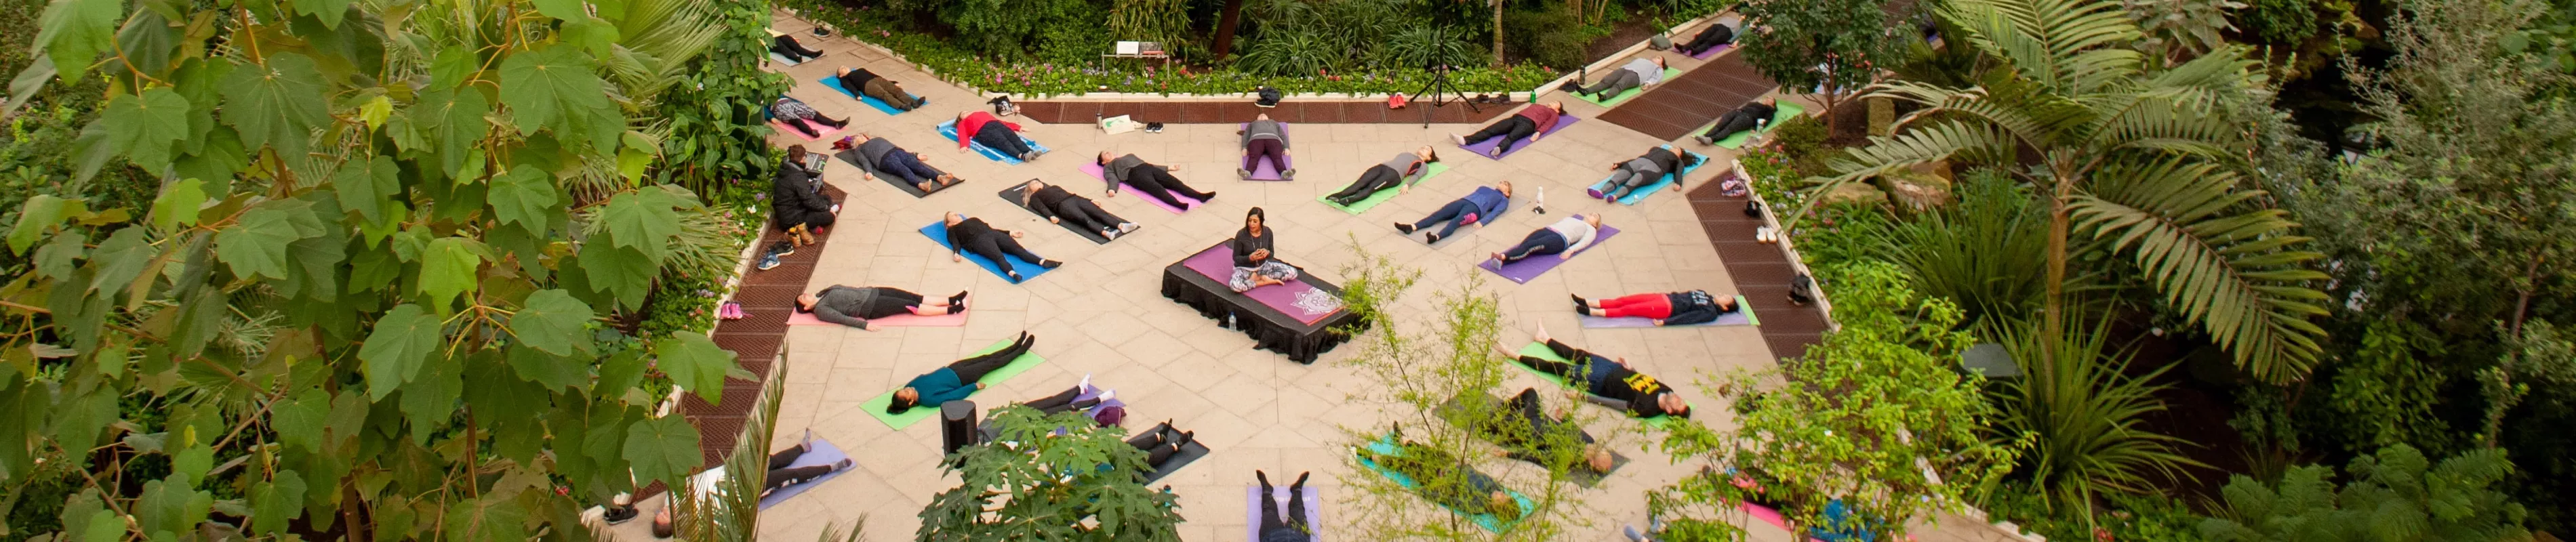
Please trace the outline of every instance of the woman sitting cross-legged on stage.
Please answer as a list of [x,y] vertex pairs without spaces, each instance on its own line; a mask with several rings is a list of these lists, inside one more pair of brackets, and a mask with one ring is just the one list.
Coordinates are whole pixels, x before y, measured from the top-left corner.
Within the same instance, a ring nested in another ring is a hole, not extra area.
[[833,119],[821,113],[802,101],[789,97],[780,97],[772,103],[769,109],[772,116],[782,124],[810,138],[820,137],[822,134],[800,121],[810,121],[832,127],[836,130],[847,126],[849,121],[845,119]]
[[1273,250],[1275,243],[1275,230],[1264,226],[1265,213],[1260,207],[1249,209],[1244,227],[1234,238],[1230,244],[1233,257],[1233,271],[1227,285],[1235,292],[1245,292],[1258,287],[1282,284],[1299,276],[1298,269],[1276,260]]
[[1534,104],[1521,110],[1512,117],[1508,117],[1471,134],[1463,136],[1452,134],[1453,142],[1463,147],[1497,137],[1503,137],[1504,141],[1491,151],[1491,156],[1498,157],[1525,139],[1543,138],[1545,131],[1555,126],[1562,114],[1562,102],[1550,102],[1542,104]]
[[1588,300],[1579,296],[1572,296],[1578,313],[1589,316],[1613,318],[1636,317],[1649,318],[1656,326],[1701,324],[1713,321],[1722,315],[1736,312],[1739,308],[1732,297],[1713,296],[1702,289],[1683,292],[1637,294],[1601,300]]
[[854,148],[876,171],[893,176],[926,192],[931,192],[959,182],[959,178],[926,164],[927,157],[901,148],[888,139],[872,137],[866,134],[856,134],[850,140],[857,142]]
[[953,400],[963,399],[987,386],[978,380],[1028,352],[1034,343],[1034,337],[1023,331],[1010,346],[994,352],[964,359],[913,378],[894,393],[887,409],[888,414],[899,415],[917,406],[935,406]]
[[1596,240],[1602,223],[1598,214],[1578,217],[1571,216],[1533,232],[1517,245],[1502,252],[1493,253],[1490,257],[1500,264],[1513,263],[1532,256],[1554,254],[1567,259]]
[[1060,187],[1047,184],[1037,179],[1032,179],[1023,190],[1022,205],[1053,223],[1061,224],[1065,220],[1073,220],[1075,225],[1089,231],[1100,232],[1105,238],[1114,239],[1125,233],[1135,231],[1139,226],[1114,215],[1102,209],[1089,199],[1073,194]]
[[847,91],[875,98],[900,111],[909,111],[917,108],[922,104],[892,80],[879,76],[868,70],[843,67],[838,70],[836,77]]
[[1412,223],[1395,223],[1394,228],[1407,235],[1435,224],[1445,224],[1441,230],[1427,235],[1427,241],[1433,243],[1449,236],[1463,225],[1482,225],[1490,223],[1507,210],[1513,190],[1510,182],[1505,181],[1491,187],[1478,187],[1468,195],[1447,204],[1419,221]]
[[955,125],[958,135],[959,152],[965,152],[969,147],[969,142],[978,143],[1009,156],[1025,161],[1034,159],[1044,153],[1031,147],[1018,131],[1022,129],[1019,125],[999,120],[990,113],[978,110],[958,114]]
[[1384,163],[1371,166],[1355,181],[1341,190],[1326,197],[1334,204],[1348,206],[1388,188],[1399,188],[1399,194],[1406,191],[1429,175],[1429,164],[1441,162],[1433,147],[1426,145],[1414,150],[1396,155]]
[[923,295],[899,289],[883,287],[856,287],[833,285],[813,294],[801,294],[796,301],[796,311],[813,314],[819,320],[867,330],[869,320],[907,314],[928,316],[960,314],[966,309],[964,302],[969,293],[963,291],[942,300],[925,299]]
[[1638,157],[1612,166],[1612,172],[1607,180],[1609,184],[1608,189],[1592,194],[1605,200],[1614,202],[1641,187],[1655,183],[1668,174],[1676,174],[1684,168],[1697,165],[1698,161],[1694,158],[1681,155],[1670,149],[1658,146]]
[[952,247],[952,261],[963,261],[962,254],[971,252],[983,257],[1005,270],[1005,274],[1015,285],[1024,279],[1003,256],[1013,256],[1048,269],[1059,267],[1062,263],[1042,258],[1025,249],[1015,238],[1023,236],[1021,232],[994,229],[979,218],[971,218],[955,212],[945,214],[948,241]]
[[1520,356],[1513,350],[1498,348],[1504,356],[1536,370],[1564,378],[1568,384],[1578,387],[1589,401],[1624,411],[1636,418],[1649,418],[1668,414],[1688,418],[1691,410],[1687,402],[1674,393],[1673,389],[1652,377],[1638,372],[1624,364],[1624,359],[1615,360],[1553,340],[1542,329],[1534,335],[1536,341],[1544,343],[1554,355],[1570,361],[1559,361],[1530,356]]
[[1188,186],[1169,172],[1177,170],[1178,166],[1164,166],[1147,163],[1132,153],[1113,157],[1109,151],[1102,151],[1095,160],[1102,166],[1107,195],[1114,197],[1119,192],[1119,184],[1123,182],[1150,197],[1176,208],[1189,207],[1174,196],[1191,198],[1202,202],[1211,201],[1217,194],[1213,192],[1200,192]]

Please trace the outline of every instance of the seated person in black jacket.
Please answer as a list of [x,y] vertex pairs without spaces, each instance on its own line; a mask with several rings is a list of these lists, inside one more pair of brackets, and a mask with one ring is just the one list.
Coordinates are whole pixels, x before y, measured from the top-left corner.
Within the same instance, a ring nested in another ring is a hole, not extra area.
[[1089,231],[1100,232],[1105,238],[1114,239],[1125,233],[1135,231],[1139,226],[1114,215],[1100,208],[1091,200],[1071,193],[1061,188],[1032,178],[1023,189],[1020,203],[1025,207],[1054,223],[1060,224],[1067,219],[1073,220],[1075,225]]
[[1650,418],[1666,415],[1690,417],[1690,406],[1672,388],[1654,377],[1642,374],[1624,364],[1624,359],[1614,360],[1558,342],[1548,337],[1543,329],[1534,338],[1543,343],[1557,356],[1571,361],[1557,361],[1531,356],[1519,356],[1513,350],[1503,349],[1503,355],[1531,368],[1564,378],[1568,384],[1583,390],[1585,398],[1595,403],[1621,410],[1635,418]]
[[1579,296],[1572,296],[1578,313],[1589,316],[1612,318],[1635,317],[1649,318],[1656,326],[1692,325],[1710,322],[1723,315],[1739,311],[1733,296],[1722,297],[1712,295],[1702,289],[1682,292],[1636,294],[1602,300],[1588,300]]
[[1713,22],[1706,28],[1696,35],[1687,43],[1680,45],[1677,49],[1688,55],[1696,56],[1712,48],[1731,43],[1735,36],[1735,30],[1722,22]]
[[1759,101],[1749,103],[1723,116],[1708,130],[1695,138],[1703,145],[1712,145],[1717,141],[1744,131],[1759,129],[1772,120],[1777,113],[1776,98],[1766,98]]
[[1000,266],[1013,284],[1026,280],[1010,264],[1005,255],[1016,257],[1048,269],[1058,268],[1063,263],[1042,258],[1030,252],[1017,242],[1017,238],[1024,235],[1020,232],[995,229],[979,218],[971,218],[955,212],[945,213],[948,240],[952,251],[952,260],[962,262],[962,253],[973,252]]
[[789,147],[787,158],[773,180],[773,189],[770,194],[775,225],[783,231],[812,231],[832,225],[839,207],[822,194],[820,172],[806,168],[808,154],[801,144]]

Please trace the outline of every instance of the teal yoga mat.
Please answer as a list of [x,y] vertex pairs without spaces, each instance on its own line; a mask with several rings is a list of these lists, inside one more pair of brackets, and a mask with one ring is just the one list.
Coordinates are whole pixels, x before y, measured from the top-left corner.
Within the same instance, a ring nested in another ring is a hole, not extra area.
[[[1516,525],[1519,520],[1505,521],[1489,513],[1469,514],[1443,504],[1444,508],[1469,519],[1480,527],[1492,532],[1499,533]],[[1359,456],[1355,459],[1364,467],[1399,484],[1403,487],[1419,491],[1422,485],[1412,478],[1379,465],[1365,456]],[[1367,449],[1381,455],[1392,455],[1398,451],[1394,435],[1389,433],[1368,444]],[[1521,492],[1506,489],[1526,514],[1535,511],[1535,503]]]
[[[1690,172],[1707,163],[1709,157],[1695,152],[1683,151],[1687,158],[1678,173],[1668,173],[1655,183],[1639,187],[1628,194],[1621,197],[1618,202],[1624,205],[1634,205],[1646,197],[1667,187],[1675,186]],[[1606,178],[1589,186],[1590,193],[1600,193],[1610,189],[1609,180]],[[1670,144],[1659,146],[1666,149],[1672,149]]]
[[[907,111],[898,109],[883,101],[874,97],[861,95],[857,91],[843,87],[838,77],[827,76],[818,81],[826,86],[856,99],[869,106],[889,115],[898,115]],[[913,98],[923,105],[928,105],[928,101],[915,94]]]

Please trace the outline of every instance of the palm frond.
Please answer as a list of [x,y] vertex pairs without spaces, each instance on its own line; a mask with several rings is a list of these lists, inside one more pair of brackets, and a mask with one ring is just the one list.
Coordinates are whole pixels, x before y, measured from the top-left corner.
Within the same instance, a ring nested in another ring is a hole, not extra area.
[[728,457],[720,467],[723,475],[708,487],[698,487],[703,482],[697,476],[685,477],[670,495],[676,539],[697,542],[754,542],[758,536],[759,501],[768,470],[768,457],[789,363],[773,364],[771,380],[764,385],[758,401]]
[[2069,206],[2078,229],[2111,241],[2110,250],[2128,253],[2167,302],[2186,317],[2201,324],[2217,343],[2235,353],[2238,364],[2259,378],[2279,382],[2295,379],[2315,363],[2323,330],[2305,319],[2326,311],[2314,303],[2327,297],[2303,284],[2327,276],[2299,265],[2321,256],[2315,253],[2288,249],[2306,240],[2288,233],[2297,225],[2278,209],[2247,209],[2241,204],[2263,192],[2237,188],[2234,175],[2216,166],[2172,157],[2148,163],[2118,164],[2095,173],[2091,193],[2078,196]]
[[[1945,122],[1937,125],[1910,130],[1895,136],[1873,136],[1870,145],[1849,148],[1846,155],[1829,161],[1829,168],[1839,173],[1830,177],[1812,177],[1802,181],[1815,193],[1824,194],[1846,183],[1866,180],[1915,165],[1940,161],[1962,153],[1981,158],[2009,156],[2017,142],[2008,132],[1990,125],[1964,122]],[[1793,228],[1796,221],[1812,210],[1813,206],[1824,198],[1810,198],[1784,221],[1784,227]]]

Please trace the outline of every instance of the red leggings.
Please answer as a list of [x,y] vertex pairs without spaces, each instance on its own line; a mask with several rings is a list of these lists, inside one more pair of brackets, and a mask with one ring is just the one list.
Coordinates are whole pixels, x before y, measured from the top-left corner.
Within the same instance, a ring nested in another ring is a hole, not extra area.
[[1672,308],[1666,295],[1661,293],[1646,293],[1601,300],[1600,305],[1606,317],[1642,317],[1654,319],[1661,319],[1670,317]]

